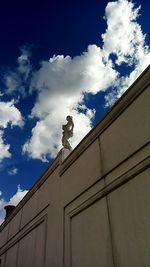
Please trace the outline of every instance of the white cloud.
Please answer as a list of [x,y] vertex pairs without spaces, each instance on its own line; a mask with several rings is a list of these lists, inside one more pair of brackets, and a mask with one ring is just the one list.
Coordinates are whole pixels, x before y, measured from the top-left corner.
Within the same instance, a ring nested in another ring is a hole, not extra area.
[[109,2],[106,7],[105,13],[105,17],[107,24],[107,29],[105,33],[106,34],[102,34],[102,38],[104,43],[103,47],[104,51],[108,54],[108,56],[112,53],[116,55],[117,57],[116,63],[120,65],[123,61],[128,63],[130,58],[130,62],[134,61],[135,59],[133,58],[135,50],[137,45],[143,45],[144,41],[144,36],[142,33],[140,25],[137,24],[136,19],[138,15],[139,8],[135,9],[133,3],[126,0],[118,0],[120,1],[113,2]]
[[8,158],[12,156],[11,155],[9,151],[10,146],[9,144],[5,144],[4,133],[4,129],[8,127],[9,125],[12,127],[17,126],[22,127],[24,123],[20,111],[15,107],[13,99],[12,101],[6,102],[0,101],[0,163],[4,158]]
[[105,17],[107,22],[107,28],[106,33],[102,35],[102,36],[104,42],[103,49],[108,57],[112,54],[116,55],[116,60],[114,60],[115,65],[121,65],[124,63],[126,67],[132,67],[133,69],[128,76],[120,76],[116,82],[115,87],[109,94],[106,94],[106,106],[109,106],[113,104],[127,89],[141,73],[150,63],[150,51],[148,47],[145,43],[145,34],[143,34],[141,27],[137,22],[137,19],[139,15],[140,7],[135,8],[133,3],[129,1],[125,0],[118,0],[120,1],[112,2],[108,3],[106,9],[106,13]]
[[4,102],[0,101],[0,126],[1,128],[5,128],[10,124],[12,126],[18,126],[22,127],[24,123],[23,122],[23,121],[20,111],[16,108],[14,104],[14,100],[8,102]]
[[6,204],[5,200],[2,198],[1,199],[1,194],[0,197],[0,226],[1,224],[4,220],[5,214],[4,208]]
[[[112,105],[144,69],[149,64],[150,56],[149,50],[145,43],[145,36],[142,32],[140,25],[137,22],[139,8],[135,8],[132,2],[125,0],[120,0],[113,2],[109,2],[106,8],[105,18],[107,23],[107,27],[106,32],[102,35],[103,47],[101,48],[95,45],[89,45],[87,51],[81,55],[73,58],[69,56],[65,57],[62,55],[53,56],[49,61],[43,61],[39,70],[34,73],[31,82],[30,91],[37,90],[38,94],[37,101],[34,106],[31,113],[31,118],[35,116],[38,120],[35,126],[32,130],[32,137],[27,141],[23,147],[23,152],[29,153],[30,157],[40,159],[46,162],[47,156],[54,157],[61,147],[61,126],[64,122],[65,117],[72,114],[75,124],[74,136],[72,139],[73,147],[77,144],[91,128],[92,120],[95,110],[91,110],[84,106],[84,93],[89,93],[96,94],[101,91],[105,91],[112,86],[113,90],[109,93],[106,93],[106,105]],[[128,76],[122,76],[115,68],[123,64],[134,69]],[[110,59],[113,53],[115,59]]]
[[4,135],[3,131],[0,131],[0,162],[5,158],[10,158],[11,156],[10,152],[9,151],[10,145],[4,143],[3,133]]
[[30,54],[29,50],[25,47],[21,48],[21,55],[18,57],[17,62],[17,67],[13,70],[14,71],[10,70],[4,75],[4,83],[6,87],[6,92],[7,94],[11,94],[17,92],[17,93],[19,92],[24,98],[27,94],[27,86],[30,75],[32,68],[31,64],[30,63]]
[[0,190],[0,225],[4,220],[5,214],[4,207],[7,205],[12,205],[16,206],[22,199],[26,194],[27,194],[28,190],[24,190],[20,188],[20,186],[19,184],[16,192],[13,196],[12,196],[8,202],[3,199],[2,197],[2,193]]
[[14,167],[14,168],[11,169],[7,172],[11,175],[16,175],[18,173],[18,169]]

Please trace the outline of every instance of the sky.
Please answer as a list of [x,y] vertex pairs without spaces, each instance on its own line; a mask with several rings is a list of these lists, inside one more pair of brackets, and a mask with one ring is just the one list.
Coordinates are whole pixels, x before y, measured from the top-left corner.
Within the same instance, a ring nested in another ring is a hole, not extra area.
[[29,1],[13,1],[8,0],[0,2],[0,123],[0,223],[2,223],[5,215],[2,207],[9,204],[17,205],[54,159],[61,148],[62,124],[66,123],[65,119],[67,115],[73,116],[75,127],[71,144],[73,149],[82,139],[104,116],[113,105],[150,63],[150,38],[149,18],[150,2],[146,0],[129,1],[125,0],[112,1],[100,0],[87,1],[83,0]]

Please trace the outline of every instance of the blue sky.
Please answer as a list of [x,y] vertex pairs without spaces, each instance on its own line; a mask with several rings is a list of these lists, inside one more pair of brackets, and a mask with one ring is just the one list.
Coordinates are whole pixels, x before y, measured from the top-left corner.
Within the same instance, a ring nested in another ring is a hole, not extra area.
[[13,1],[7,0],[0,4],[0,25],[1,29],[0,56],[0,135],[0,223],[4,219],[3,206],[9,203],[16,205],[32,186],[55,157],[61,148],[61,126],[65,121],[65,117],[69,114],[73,116],[75,125],[74,136],[71,141],[74,148],[97,122],[98,123],[114,103],[125,91],[148,65],[150,61],[149,16],[150,4],[149,0],[132,2],[124,0],[110,2],[101,0],[85,1],[38,1]]

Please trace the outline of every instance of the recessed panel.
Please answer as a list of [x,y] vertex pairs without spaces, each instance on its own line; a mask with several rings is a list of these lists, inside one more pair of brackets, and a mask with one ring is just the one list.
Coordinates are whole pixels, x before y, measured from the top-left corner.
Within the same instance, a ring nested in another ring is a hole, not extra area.
[[[73,267],[103,267],[107,266],[108,267],[113,266],[112,255],[110,236],[109,226],[108,219],[106,204],[106,199],[104,198],[99,200],[75,215],[70,218],[70,238],[69,236],[70,242],[70,265]],[[69,267],[69,262],[67,266]]]
[[113,238],[114,249],[115,255],[115,259],[117,266],[121,267],[125,267],[129,266],[134,267],[150,267],[150,169],[147,169],[136,177],[120,187],[109,195],[109,202],[111,219]]
[[103,169],[105,173],[109,171],[128,157],[135,152],[144,145],[150,140],[150,87],[148,87],[135,101],[128,106],[126,110],[124,110],[114,122],[101,134],[100,139],[102,155]]
[[31,267],[29,266],[36,267],[44,267],[44,263],[45,243],[45,228],[44,223],[42,223],[36,227],[31,231],[22,239],[21,239],[19,243],[18,258],[18,267]]

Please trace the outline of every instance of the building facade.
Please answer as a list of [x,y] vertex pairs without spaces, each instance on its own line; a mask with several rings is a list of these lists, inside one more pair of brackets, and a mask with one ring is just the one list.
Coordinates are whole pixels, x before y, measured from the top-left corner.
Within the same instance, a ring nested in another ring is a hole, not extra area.
[[149,66],[127,91],[104,118],[82,141],[62,163],[61,158],[61,152],[24,198],[0,227],[0,267],[104,267],[150,267],[150,261],[150,68]]

